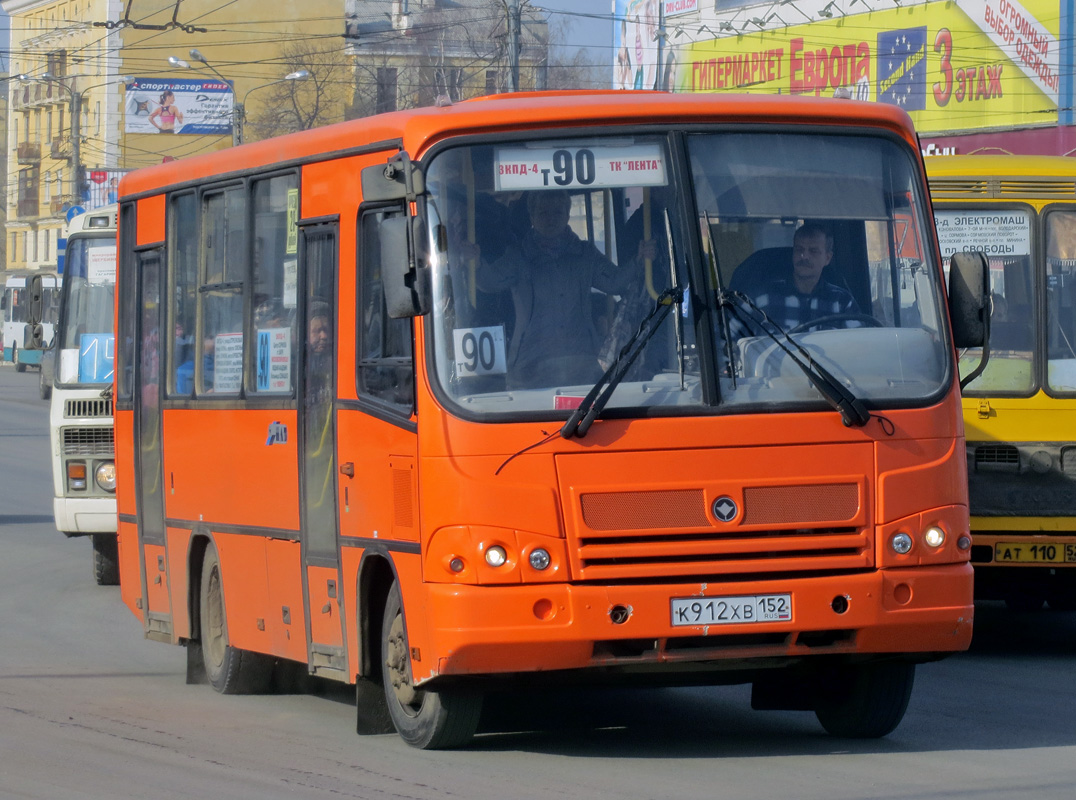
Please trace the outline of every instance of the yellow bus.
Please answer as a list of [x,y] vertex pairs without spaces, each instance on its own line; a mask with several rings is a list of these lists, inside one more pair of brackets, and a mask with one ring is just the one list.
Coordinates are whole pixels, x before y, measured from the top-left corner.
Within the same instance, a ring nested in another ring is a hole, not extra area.
[[[1013,610],[1039,610],[1047,601],[1052,609],[1076,609],[1076,243],[1076,160],[1065,157],[1015,156],[952,156],[925,159],[943,261],[956,251],[985,250],[990,263],[992,303],[989,362],[986,370],[963,388],[976,592],[982,598],[1004,599]],[[977,350],[963,353],[961,372],[965,375],[979,362]]]

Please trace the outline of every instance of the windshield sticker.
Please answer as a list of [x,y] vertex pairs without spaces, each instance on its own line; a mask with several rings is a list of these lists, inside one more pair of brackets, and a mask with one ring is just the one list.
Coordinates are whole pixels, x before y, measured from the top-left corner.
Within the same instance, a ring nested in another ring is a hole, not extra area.
[[112,285],[116,284],[117,262],[117,249],[115,244],[99,245],[91,246],[87,252],[87,282],[94,285]]
[[992,257],[1025,256],[1031,253],[1029,213],[1021,210],[1009,210],[988,212],[979,210],[964,210],[956,211],[936,209],[934,214],[942,258],[948,260],[955,252],[982,252]]
[[599,145],[587,147],[505,147],[496,149],[495,160],[496,189],[500,191],[661,186],[666,184],[665,160],[662,146],[657,142],[621,146]]
[[486,327],[453,329],[453,336],[456,374],[461,378],[491,375],[502,375],[506,373],[506,351],[503,325]]

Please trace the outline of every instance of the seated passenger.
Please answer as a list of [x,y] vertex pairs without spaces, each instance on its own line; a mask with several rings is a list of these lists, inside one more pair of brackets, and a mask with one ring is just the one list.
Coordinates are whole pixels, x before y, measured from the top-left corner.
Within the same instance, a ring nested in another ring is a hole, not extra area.
[[[824,317],[835,315],[860,315],[860,310],[853,296],[845,289],[822,279],[823,269],[831,262],[833,255],[833,237],[823,226],[808,222],[800,226],[794,234],[791,273],[771,280],[747,295],[775,324],[787,332]],[[741,307],[743,319],[738,314],[729,314],[730,332],[733,338],[763,335],[762,325],[756,319],[758,315],[750,309]],[[852,319],[832,323],[826,327],[859,327],[861,323]]]
[[[642,255],[636,257],[628,268],[611,263],[592,244],[580,240],[568,225],[572,200],[566,191],[534,191],[526,198],[531,227],[518,246],[509,246],[502,257],[491,264],[483,262],[478,270],[477,286],[485,292],[511,291],[516,320],[508,347],[507,360],[510,387],[532,387],[595,382],[603,372],[597,357],[602,342],[596,329],[591,300],[592,288],[610,294],[622,293],[641,280]],[[655,249],[649,241],[650,257]]]

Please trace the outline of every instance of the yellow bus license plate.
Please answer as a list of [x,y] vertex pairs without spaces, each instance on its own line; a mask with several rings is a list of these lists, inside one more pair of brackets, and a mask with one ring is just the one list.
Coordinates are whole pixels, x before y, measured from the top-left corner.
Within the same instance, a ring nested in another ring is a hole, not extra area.
[[996,542],[995,547],[994,562],[1017,563],[1071,563],[1076,562],[1076,545],[1070,544],[1048,543],[1006,542]]

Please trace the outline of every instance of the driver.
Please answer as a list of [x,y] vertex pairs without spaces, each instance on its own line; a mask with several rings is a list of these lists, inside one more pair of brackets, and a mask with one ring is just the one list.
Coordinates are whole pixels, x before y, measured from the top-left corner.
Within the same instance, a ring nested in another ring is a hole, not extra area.
[[[793,239],[792,272],[765,284],[750,296],[754,303],[775,323],[786,331],[808,326],[814,320],[835,315],[860,315],[860,310],[853,296],[845,289],[822,279],[822,271],[831,262],[833,255],[833,238],[831,233],[819,223],[805,222],[796,231]],[[744,320],[733,314],[730,319],[730,330],[734,338],[750,335],[764,335],[750,310],[745,309]],[[825,323],[826,327],[860,327],[860,321],[849,319]]]

